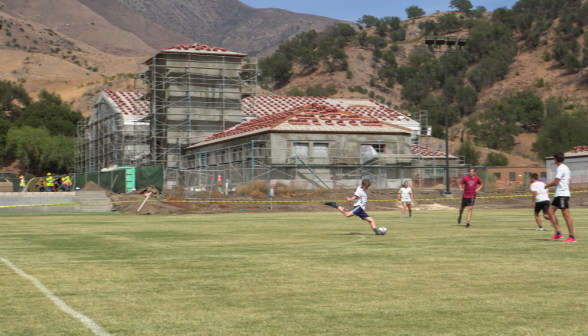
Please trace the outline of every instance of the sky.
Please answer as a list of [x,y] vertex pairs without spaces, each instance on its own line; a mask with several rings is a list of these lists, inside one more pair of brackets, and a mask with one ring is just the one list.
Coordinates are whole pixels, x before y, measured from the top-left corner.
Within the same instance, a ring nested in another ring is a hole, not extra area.
[[[406,16],[405,8],[415,5],[423,9],[428,14],[435,13],[437,10],[442,11],[452,10],[449,7],[450,0],[420,0],[412,2],[408,2],[376,0],[266,0],[239,0],[242,2],[254,8],[279,8],[299,13],[312,14],[343,20],[354,22],[366,13],[377,17],[390,16],[397,16],[404,20]],[[490,11],[502,7],[511,7],[517,0],[470,0],[474,7],[479,6],[483,6]]]

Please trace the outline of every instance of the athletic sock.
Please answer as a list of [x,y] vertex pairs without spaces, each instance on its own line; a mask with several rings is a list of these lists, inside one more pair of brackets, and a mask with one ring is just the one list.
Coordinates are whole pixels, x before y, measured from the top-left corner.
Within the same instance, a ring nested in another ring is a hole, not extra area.
[[561,235],[561,232],[558,231],[557,233],[556,231],[556,235]]
[[571,238],[575,238],[575,236],[573,235],[568,236]]
[[373,231],[374,231],[376,235],[380,235],[380,233],[378,229],[376,228],[374,228]]

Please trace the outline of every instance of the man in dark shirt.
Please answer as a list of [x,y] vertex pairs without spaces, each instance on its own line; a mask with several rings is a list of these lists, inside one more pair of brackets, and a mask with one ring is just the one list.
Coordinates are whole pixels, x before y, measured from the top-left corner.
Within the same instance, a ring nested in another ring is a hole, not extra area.
[[458,224],[460,224],[462,215],[465,207],[469,207],[468,211],[466,227],[469,227],[474,205],[477,192],[483,187],[483,183],[479,177],[475,176],[475,171],[474,167],[469,169],[469,174],[463,178],[460,182],[459,187],[463,193],[461,206],[460,210],[460,214],[458,218]]

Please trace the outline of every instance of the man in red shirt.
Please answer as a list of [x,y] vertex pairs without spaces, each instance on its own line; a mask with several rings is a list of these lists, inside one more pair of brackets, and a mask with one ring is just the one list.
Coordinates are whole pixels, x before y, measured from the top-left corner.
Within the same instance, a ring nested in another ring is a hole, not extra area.
[[469,227],[474,205],[477,192],[483,187],[483,183],[479,177],[475,176],[475,169],[470,167],[469,171],[469,175],[465,176],[460,182],[459,187],[463,194],[462,202],[460,212],[458,219],[458,224],[460,224],[462,215],[465,207],[469,207],[468,211],[467,222],[466,227]]

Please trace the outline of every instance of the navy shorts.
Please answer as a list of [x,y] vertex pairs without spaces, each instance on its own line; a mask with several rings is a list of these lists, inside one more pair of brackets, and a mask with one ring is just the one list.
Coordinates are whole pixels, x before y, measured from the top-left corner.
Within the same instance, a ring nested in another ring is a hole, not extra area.
[[535,203],[535,213],[538,214],[539,214],[541,210],[543,210],[543,214],[546,215],[548,214],[550,203],[549,201],[541,201],[543,202],[539,202]]
[[354,210],[351,211],[354,215],[359,217],[363,220],[367,220],[365,219],[369,217],[369,215],[359,206],[356,207],[352,209]]
[[552,205],[557,207],[559,209],[569,209],[569,201],[570,197],[561,196],[559,197],[555,197],[552,203]]
[[462,198],[462,200],[461,207],[474,206],[475,202],[475,196],[471,198]]

